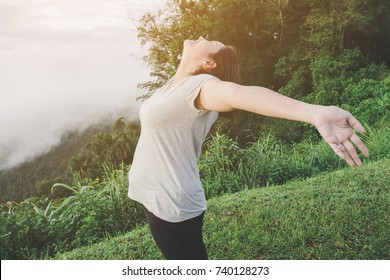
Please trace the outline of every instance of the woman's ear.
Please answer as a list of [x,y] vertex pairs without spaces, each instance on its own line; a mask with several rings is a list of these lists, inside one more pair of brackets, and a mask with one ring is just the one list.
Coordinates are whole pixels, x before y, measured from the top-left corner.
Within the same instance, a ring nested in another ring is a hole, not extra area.
[[216,67],[217,66],[215,62],[210,60],[205,60],[203,63],[203,67],[206,71],[210,71]]

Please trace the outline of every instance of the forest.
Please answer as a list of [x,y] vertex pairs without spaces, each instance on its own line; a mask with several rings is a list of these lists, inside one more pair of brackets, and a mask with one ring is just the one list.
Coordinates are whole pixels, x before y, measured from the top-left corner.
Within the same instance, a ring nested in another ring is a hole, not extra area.
[[[349,111],[362,122],[368,133],[361,136],[371,152],[364,164],[380,162],[388,167],[390,135],[389,127],[390,117],[390,49],[390,2],[386,0],[199,0],[170,0],[164,9],[143,15],[138,24],[138,37],[141,44],[149,49],[144,59],[150,67],[152,81],[140,81],[139,87],[147,93],[139,98],[140,102],[149,96],[173,75],[180,61],[183,41],[201,36],[236,46],[239,54],[242,84],[268,87],[283,94],[309,103],[338,106]],[[0,241],[1,259],[42,259],[103,241],[135,230],[144,223],[141,207],[127,198],[127,176],[140,130],[140,123],[131,123],[121,118],[108,127],[92,128],[84,134],[73,134],[64,139],[63,144],[52,151],[51,156],[41,156],[32,164],[27,163],[10,171],[1,171]],[[241,111],[220,116],[205,142],[199,163],[202,182],[208,200],[248,190],[274,186],[318,176],[346,167],[323,141],[313,127],[306,124],[260,116]],[[360,257],[389,258],[383,248]],[[382,186],[386,191],[382,203],[390,199],[387,182]],[[378,248],[384,244],[390,241],[382,239],[375,244]],[[383,236],[389,235],[384,226]]]

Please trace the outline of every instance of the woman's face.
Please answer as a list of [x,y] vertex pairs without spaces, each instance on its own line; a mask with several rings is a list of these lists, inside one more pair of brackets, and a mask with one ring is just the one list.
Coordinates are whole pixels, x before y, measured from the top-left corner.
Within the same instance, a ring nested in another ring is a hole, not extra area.
[[196,40],[185,40],[184,43],[183,57],[185,53],[187,53],[191,55],[191,56],[198,57],[202,59],[208,57],[212,54],[216,53],[220,50],[226,47],[223,43],[216,41],[209,41],[202,37],[200,37]]

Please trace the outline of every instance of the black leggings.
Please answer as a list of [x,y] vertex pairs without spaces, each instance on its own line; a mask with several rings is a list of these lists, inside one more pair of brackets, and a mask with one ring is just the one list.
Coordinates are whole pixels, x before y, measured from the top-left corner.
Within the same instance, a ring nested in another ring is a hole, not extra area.
[[200,215],[194,218],[180,222],[175,223],[171,222],[168,222],[157,217],[143,206],[144,212],[146,217],[153,237],[157,245],[166,259],[169,260],[207,260],[208,258],[206,249],[203,240],[202,231],[204,212]]

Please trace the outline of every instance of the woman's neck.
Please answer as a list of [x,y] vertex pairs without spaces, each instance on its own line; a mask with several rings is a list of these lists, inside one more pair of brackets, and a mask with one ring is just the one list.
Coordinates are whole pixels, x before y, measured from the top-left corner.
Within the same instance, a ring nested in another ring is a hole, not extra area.
[[192,76],[199,72],[199,67],[189,63],[184,63],[186,62],[182,60],[180,63],[175,75],[175,78],[173,83],[176,84],[182,80],[190,76]]

